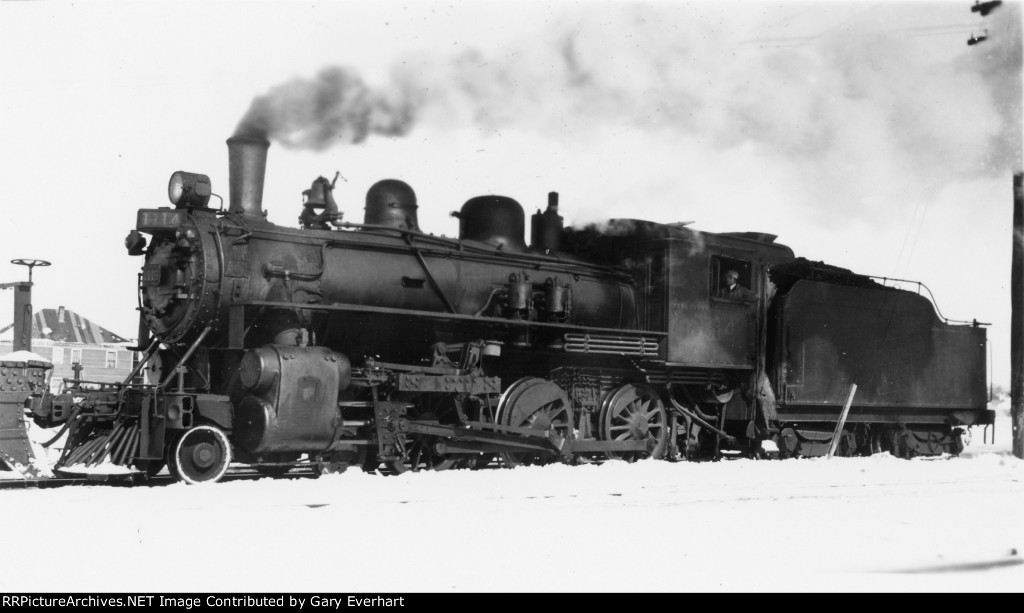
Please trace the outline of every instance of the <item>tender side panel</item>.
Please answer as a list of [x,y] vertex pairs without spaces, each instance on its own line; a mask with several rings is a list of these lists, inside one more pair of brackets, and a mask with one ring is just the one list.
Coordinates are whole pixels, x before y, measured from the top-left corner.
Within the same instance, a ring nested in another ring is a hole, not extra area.
[[852,383],[858,386],[853,406],[875,408],[984,410],[986,406],[985,357],[986,334],[983,328],[946,325],[938,319],[930,302],[920,295],[901,290],[850,287],[801,280],[783,298],[778,313],[779,367],[773,375],[781,404],[789,407],[845,404]]

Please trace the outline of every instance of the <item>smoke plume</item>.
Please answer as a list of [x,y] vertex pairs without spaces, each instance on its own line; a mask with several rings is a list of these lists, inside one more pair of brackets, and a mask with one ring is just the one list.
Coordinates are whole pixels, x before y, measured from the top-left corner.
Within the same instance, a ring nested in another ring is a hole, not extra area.
[[[965,46],[966,34],[941,39],[893,29],[890,23],[910,24],[933,9],[912,4],[844,4],[800,5],[766,16],[712,3],[677,6],[624,3],[601,11],[573,11],[519,46],[485,50],[463,47],[455,54],[416,53],[397,61],[387,88],[371,88],[349,68],[327,68],[313,79],[295,79],[255,99],[239,127],[239,133],[262,135],[289,147],[322,150],[334,144],[359,143],[371,135],[405,136],[416,123],[434,128],[476,128],[483,137],[512,129],[580,145],[589,154],[602,154],[606,142],[627,158],[622,142],[638,151],[668,155],[677,162],[678,176],[664,175],[646,189],[661,201],[704,199],[723,190],[724,169],[755,168],[761,188],[775,190],[775,202],[796,201],[825,224],[835,218],[821,203],[878,214],[910,195],[933,198],[952,183],[999,176],[1021,167],[1021,42],[1019,5],[1006,4],[986,19],[990,38],[976,48]],[[809,36],[785,38],[791,21],[816,16]],[[750,195],[746,185],[727,185],[740,199]]]
[[254,99],[235,132],[235,136],[257,136],[273,140],[289,148],[323,150],[337,144],[352,144],[362,142],[370,135],[402,136],[411,128],[414,117],[414,103],[400,88],[389,91],[371,89],[353,70],[342,67],[330,67],[323,70],[312,79],[296,79],[274,87],[267,93]]

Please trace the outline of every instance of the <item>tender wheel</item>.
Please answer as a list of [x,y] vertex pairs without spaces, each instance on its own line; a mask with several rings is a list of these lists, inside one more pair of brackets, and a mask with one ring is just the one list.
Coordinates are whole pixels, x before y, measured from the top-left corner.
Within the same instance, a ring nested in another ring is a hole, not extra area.
[[600,440],[611,441],[628,441],[645,440],[649,442],[651,451],[608,452],[608,457],[633,461],[646,457],[661,458],[665,453],[668,438],[667,415],[664,406],[656,392],[647,386],[626,384],[609,394],[602,403],[598,433]]
[[[513,383],[500,398],[497,411],[497,423],[510,426],[540,430],[545,432],[552,431],[568,439],[572,433],[571,406],[567,396],[555,383],[539,378],[524,378]],[[526,464],[542,464],[552,460],[552,455],[532,452],[499,454],[502,461],[508,468]]]
[[778,437],[776,443],[779,450],[779,457],[782,459],[796,458],[798,455],[800,444],[799,438],[796,432],[793,428],[787,427],[782,430]]
[[223,431],[212,425],[200,425],[184,432],[171,448],[168,466],[174,476],[182,481],[192,484],[217,481],[223,477],[227,470],[231,460],[231,447],[227,437]]
[[904,440],[903,433],[895,428],[887,426],[874,426],[871,431],[871,450],[872,454],[887,452],[896,457],[902,457],[909,458],[907,447]]

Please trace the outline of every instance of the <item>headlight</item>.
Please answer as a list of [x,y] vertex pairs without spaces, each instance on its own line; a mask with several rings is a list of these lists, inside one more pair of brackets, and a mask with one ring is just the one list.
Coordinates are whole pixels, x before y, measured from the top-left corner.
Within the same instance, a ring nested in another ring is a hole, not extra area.
[[206,207],[212,193],[210,178],[202,174],[179,171],[171,175],[168,187],[168,195],[171,203],[178,207]]

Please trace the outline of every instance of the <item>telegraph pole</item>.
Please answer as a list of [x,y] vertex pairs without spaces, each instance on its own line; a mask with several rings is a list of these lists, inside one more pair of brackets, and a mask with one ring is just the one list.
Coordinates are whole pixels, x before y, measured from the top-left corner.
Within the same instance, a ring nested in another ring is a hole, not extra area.
[[1013,178],[1013,237],[1011,275],[1011,337],[1010,341],[1011,359],[1011,406],[1012,444],[1013,453],[1016,457],[1024,459],[1024,173],[1016,173]]

